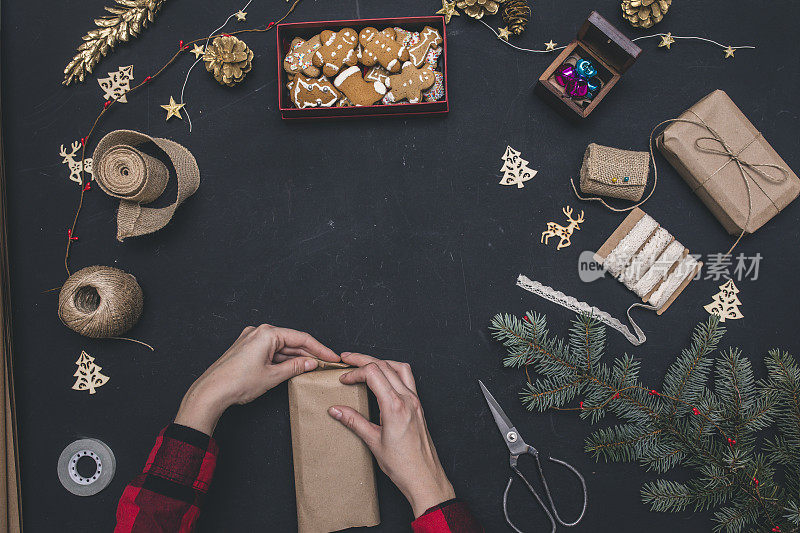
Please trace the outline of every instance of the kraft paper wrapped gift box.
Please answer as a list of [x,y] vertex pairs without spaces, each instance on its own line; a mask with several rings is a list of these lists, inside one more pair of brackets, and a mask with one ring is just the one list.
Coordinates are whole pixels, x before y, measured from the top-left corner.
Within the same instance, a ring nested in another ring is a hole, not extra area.
[[369,449],[356,435],[328,414],[328,408],[333,405],[347,405],[369,418],[368,395],[365,384],[345,385],[339,381],[340,376],[353,369],[320,369],[290,379],[288,386],[293,459],[299,533],[327,533],[352,527],[373,526],[380,523],[373,459]]
[[800,180],[773,148],[724,91],[716,90],[699,101],[666,128],[657,140],[657,147],[730,234],[753,233],[792,202],[800,193]]

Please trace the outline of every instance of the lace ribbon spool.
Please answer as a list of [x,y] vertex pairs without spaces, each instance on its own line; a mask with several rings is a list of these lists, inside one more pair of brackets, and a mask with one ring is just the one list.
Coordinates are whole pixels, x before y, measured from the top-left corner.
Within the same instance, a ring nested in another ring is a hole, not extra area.
[[81,335],[93,338],[113,338],[125,333],[137,322],[141,315],[143,306],[143,293],[135,277],[116,268],[103,266],[90,266],[77,271],[68,278],[62,287],[59,296],[58,316],[65,325]]
[[[200,179],[200,173],[194,156],[184,147],[168,139],[153,137],[131,130],[116,130],[102,137],[93,154],[96,181],[102,190],[113,197],[121,198],[117,218],[117,239],[122,242],[125,238],[151,233],[163,228],[172,218],[179,205],[198,190]],[[166,153],[175,169],[177,180],[177,197],[174,203],[162,208],[149,208],[140,205],[157,199],[164,191],[168,180],[169,172],[162,162],[142,152],[135,147],[151,142]]]

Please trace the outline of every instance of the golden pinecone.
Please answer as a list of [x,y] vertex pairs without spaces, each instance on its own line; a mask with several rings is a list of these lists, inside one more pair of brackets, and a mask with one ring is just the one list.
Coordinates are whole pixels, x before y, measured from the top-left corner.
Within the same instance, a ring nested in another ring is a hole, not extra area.
[[217,37],[206,47],[203,57],[207,71],[212,72],[215,79],[222,85],[233,86],[243,80],[245,74],[251,70],[254,54],[243,41],[234,36],[227,35]]
[[486,14],[492,15],[497,13],[501,4],[502,4],[507,0],[457,0],[456,5],[459,9],[461,9],[469,16],[476,19],[481,19]]
[[672,0],[622,0],[621,6],[623,12],[623,16],[633,27],[642,28],[649,28],[661,21],[671,6]]
[[503,6],[502,16],[505,23],[513,34],[518,35],[523,33],[530,18],[531,12],[531,8],[526,0],[507,0]]

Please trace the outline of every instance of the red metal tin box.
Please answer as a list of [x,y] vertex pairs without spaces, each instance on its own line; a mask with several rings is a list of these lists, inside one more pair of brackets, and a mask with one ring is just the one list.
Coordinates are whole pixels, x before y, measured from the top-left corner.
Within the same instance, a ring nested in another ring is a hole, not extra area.
[[[343,117],[383,116],[398,115],[404,116],[446,114],[449,110],[449,99],[447,65],[447,46],[446,27],[443,16],[412,17],[303,22],[278,24],[276,34],[277,41],[278,87],[278,102],[282,119],[309,119]],[[409,31],[421,31],[426,25],[438,29],[442,37],[442,53],[439,60],[444,78],[444,99],[435,102],[399,103],[388,105],[382,105],[343,107],[318,107],[302,109],[296,107],[292,104],[287,87],[288,76],[283,67],[283,59],[289,50],[292,40],[296,37],[307,39],[326,29],[337,31],[346,27],[351,28],[358,32],[369,25],[380,30],[389,27],[399,26]]]

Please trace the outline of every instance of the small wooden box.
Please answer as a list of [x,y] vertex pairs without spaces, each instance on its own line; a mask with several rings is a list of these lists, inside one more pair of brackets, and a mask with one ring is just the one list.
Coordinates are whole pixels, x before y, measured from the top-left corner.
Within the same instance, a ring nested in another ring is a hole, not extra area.
[[[540,77],[534,91],[560,111],[565,112],[568,116],[585,118],[596,108],[635,61],[641,53],[641,49],[598,13],[593,11],[581,27],[575,40],[566,47]],[[599,77],[604,84],[593,99],[576,100],[569,96],[564,89],[555,80],[555,71],[570,58],[583,58],[591,60],[597,68]]]

